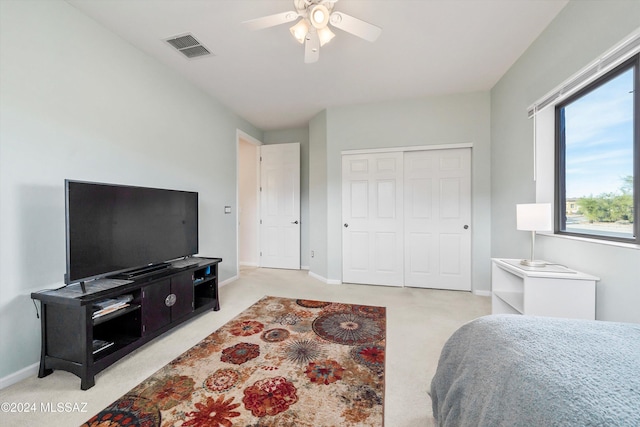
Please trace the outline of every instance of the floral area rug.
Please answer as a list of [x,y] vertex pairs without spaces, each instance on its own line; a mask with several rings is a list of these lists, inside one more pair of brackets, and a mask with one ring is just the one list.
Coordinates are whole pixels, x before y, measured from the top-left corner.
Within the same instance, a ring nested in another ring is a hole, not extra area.
[[264,427],[271,426],[286,427],[383,426],[386,309],[381,307],[281,298],[267,296],[158,371],[84,424],[93,427],[131,426]]

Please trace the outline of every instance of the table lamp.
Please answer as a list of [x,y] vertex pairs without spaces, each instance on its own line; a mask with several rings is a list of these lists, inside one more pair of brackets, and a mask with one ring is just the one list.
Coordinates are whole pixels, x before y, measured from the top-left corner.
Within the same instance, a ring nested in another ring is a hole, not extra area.
[[535,260],[535,235],[536,231],[552,231],[552,226],[551,203],[533,203],[531,204],[517,204],[517,230],[531,231],[531,254],[530,259],[524,259],[519,262],[523,265],[531,267],[545,267],[546,263],[543,261]]

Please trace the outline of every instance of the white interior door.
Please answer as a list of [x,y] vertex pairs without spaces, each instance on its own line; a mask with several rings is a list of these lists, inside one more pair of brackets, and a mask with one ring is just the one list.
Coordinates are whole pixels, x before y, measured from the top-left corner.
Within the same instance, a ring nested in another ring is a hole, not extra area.
[[471,238],[470,221],[471,217],[470,148],[451,149],[407,152],[405,156],[404,172],[405,176],[404,220],[405,262],[405,285],[415,287],[463,290],[471,290]]
[[399,152],[385,153],[343,155],[342,162],[343,258],[343,282],[398,286],[403,286],[403,235],[402,230],[403,206],[402,202],[403,186],[403,154]]
[[292,269],[300,269],[300,147],[299,143],[264,145],[260,146],[261,154],[261,180],[260,263],[261,267]]

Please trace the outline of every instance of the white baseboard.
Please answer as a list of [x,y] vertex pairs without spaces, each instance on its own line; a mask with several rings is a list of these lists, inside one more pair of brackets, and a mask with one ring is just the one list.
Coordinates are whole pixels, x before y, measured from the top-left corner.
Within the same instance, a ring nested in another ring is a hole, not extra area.
[[246,262],[240,261],[239,264],[239,266],[257,267],[259,267],[259,263],[251,262]]
[[326,283],[326,279],[323,277],[317,274],[310,271],[309,270],[308,275],[315,279],[324,282],[322,283]]
[[321,281],[327,284],[336,285],[342,284],[341,280],[329,279],[328,279],[310,271],[307,273],[313,278]]
[[18,371],[8,375],[0,379],[0,389],[4,389],[25,379],[38,375],[39,367],[39,363],[35,363],[24,368]]
[[226,285],[239,279],[239,275],[235,275],[230,278],[218,283],[218,286],[221,287]]
[[491,295],[491,291],[483,290],[475,290],[472,292],[474,295],[490,297]]

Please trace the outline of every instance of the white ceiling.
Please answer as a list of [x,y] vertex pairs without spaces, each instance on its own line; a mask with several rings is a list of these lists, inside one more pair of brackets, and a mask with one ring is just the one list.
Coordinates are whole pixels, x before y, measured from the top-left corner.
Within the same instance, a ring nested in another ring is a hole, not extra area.
[[[372,44],[335,28],[336,37],[321,49],[319,62],[304,64],[304,47],[296,42],[289,33],[290,23],[254,32],[246,29],[240,22],[293,9],[293,0],[66,0],[72,5],[141,50],[165,64],[247,120],[264,131],[305,126],[313,116],[327,107],[455,93],[489,90],[544,29],[566,4],[568,0],[338,0],[334,9],[382,27],[382,35]],[[168,45],[164,39],[190,32],[216,56],[188,59]]]

